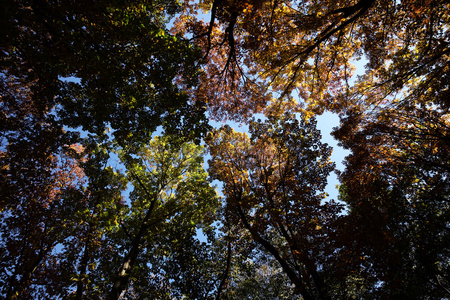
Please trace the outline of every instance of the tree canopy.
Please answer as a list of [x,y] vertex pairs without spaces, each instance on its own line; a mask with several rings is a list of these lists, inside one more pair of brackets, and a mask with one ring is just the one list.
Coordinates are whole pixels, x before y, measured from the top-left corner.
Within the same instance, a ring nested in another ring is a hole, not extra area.
[[[0,10],[0,239],[0,298],[18,299],[442,299],[450,297],[450,118],[450,3],[440,0],[287,1],[283,0],[125,1],[17,1],[7,1]],[[333,149],[324,142],[315,118],[325,112],[339,114],[340,124],[331,131],[340,146],[350,151],[339,171],[330,159]],[[331,172],[339,174],[338,199],[330,199],[324,191]],[[216,125],[231,120],[245,125],[241,131],[235,123]]]

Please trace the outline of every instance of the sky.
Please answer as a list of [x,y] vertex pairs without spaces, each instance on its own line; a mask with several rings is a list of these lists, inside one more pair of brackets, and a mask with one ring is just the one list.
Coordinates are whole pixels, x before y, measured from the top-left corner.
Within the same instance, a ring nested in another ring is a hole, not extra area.
[[[337,141],[331,136],[331,132],[333,128],[339,126],[339,118],[337,115],[330,112],[326,112],[317,118],[317,127],[321,132],[322,138],[322,142],[326,143],[333,148],[331,159],[336,165],[336,169],[340,171],[344,170],[343,160],[344,160],[346,156],[350,154],[350,151],[338,146]],[[338,192],[336,185],[339,184],[336,173],[332,173],[329,177],[327,186],[325,191],[329,194],[328,199],[332,199],[337,200]]]

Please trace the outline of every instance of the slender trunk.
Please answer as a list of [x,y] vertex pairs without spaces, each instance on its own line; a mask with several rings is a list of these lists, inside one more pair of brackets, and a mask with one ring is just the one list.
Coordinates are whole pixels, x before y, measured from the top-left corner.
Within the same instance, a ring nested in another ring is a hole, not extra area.
[[83,256],[80,262],[79,269],[78,267],[79,277],[80,277],[77,283],[76,300],[80,300],[83,298],[84,288],[84,278],[86,277],[87,273],[87,268],[89,260],[90,255],[89,246],[91,238],[92,227],[89,224],[89,230],[87,234],[85,243]]
[[135,240],[135,242],[127,255],[124,260],[117,274],[117,278],[114,283],[112,287],[109,295],[107,299],[112,300],[117,300],[120,296],[123,291],[127,288],[130,272],[137,258],[140,251],[140,238]]
[[231,264],[231,258],[232,252],[231,243],[229,240],[228,244],[227,253],[227,258],[226,269],[223,275],[222,279],[218,288],[216,300],[219,300],[223,289],[227,280]]

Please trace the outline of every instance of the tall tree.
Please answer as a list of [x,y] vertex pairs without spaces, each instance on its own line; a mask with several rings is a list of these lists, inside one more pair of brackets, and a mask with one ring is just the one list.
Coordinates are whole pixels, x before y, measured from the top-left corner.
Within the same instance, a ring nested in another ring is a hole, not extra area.
[[[49,266],[51,260],[49,256],[57,245],[63,243],[66,238],[73,234],[74,229],[67,225],[73,215],[72,207],[78,207],[83,200],[84,173],[79,160],[82,149],[79,145],[62,146],[57,144],[46,144],[53,141],[51,131],[47,128],[36,125],[34,130],[30,134],[19,137],[22,142],[15,145],[17,151],[11,151],[3,152],[0,159],[3,167],[2,172],[1,190],[2,204],[0,209],[1,223],[1,243],[3,248],[0,261],[2,268],[0,279],[2,283],[1,294],[7,299],[26,298],[33,297],[31,293],[37,291],[29,287],[32,283],[37,286],[43,284],[41,274],[49,278],[53,276],[53,271]],[[14,155],[23,155],[19,161]]]
[[[348,233],[356,237],[355,256],[367,256],[369,267],[366,275],[379,290],[381,294],[399,298],[440,298],[449,296],[448,262],[449,258],[449,187],[448,179],[450,155],[449,122],[445,114],[430,108],[416,107],[407,104],[402,110],[382,111],[374,121],[360,121],[361,114],[354,114],[343,120],[341,128],[334,133],[352,153],[347,160],[346,169],[340,176],[342,184],[340,197],[350,205],[350,213],[348,217]],[[372,222],[364,222],[368,217]]]
[[[117,268],[112,278],[108,299],[118,299],[123,292],[140,297],[164,297],[165,294],[182,296],[186,294],[191,298],[205,297],[213,291],[213,285],[204,285],[195,290],[182,282],[188,279],[183,276],[201,276],[202,279],[211,280],[201,267],[205,262],[195,263],[196,259],[201,260],[206,259],[205,246],[196,239],[197,230],[206,229],[215,221],[215,213],[219,204],[217,195],[207,179],[207,174],[203,168],[202,147],[191,143],[180,143],[180,138],[155,137],[147,147],[141,148],[136,159],[123,152],[122,156],[128,168],[128,177],[134,188],[130,196],[130,206],[128,214],[124,217],[122,229],[118,234],[123,236],[123,243],[119,243],[121,249],[113,259],[113,263]],[[177,276],[177,272],[166,273],[168,261],[173,263],[173,259],[177,261],[181,269],[190,268]],[[178,256],[194,258],[191,263]],[[169,284],[169,280],[180,280],[174,284]],[[130,279],[133,283],[128,290]]]
[[252,121],[249,128],[250,136],[233,131],[230,127],[224,127],[212,134],[208,139],[212,159],[210,160],[211,176],[223,182],[223,192],[226,197],[227,213],[232,221],[246,229],[253,240],[278,262],[295,287],[296,291],[306,299],[322,298],[327,300],[331,297],[326,274],[326,269],[333,251],[334,226],[340,206],[333,202],[322,203],[327,176],[335,167],[329,160],[331,148],[320,142],[320,133],[315,127],[316,123],[315,119],[297,121],[293,115],[287,113],[281,116],[269,115],[266,121]]

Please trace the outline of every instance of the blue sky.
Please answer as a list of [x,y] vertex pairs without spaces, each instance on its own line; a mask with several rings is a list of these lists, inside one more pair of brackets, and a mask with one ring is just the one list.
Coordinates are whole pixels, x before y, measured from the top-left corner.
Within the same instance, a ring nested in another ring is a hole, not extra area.
[[[317,124],[318,129],[321,131],[322,137],[322,142],[324,142],[331,146],[333,149],[331,160],[336,163],[336,169],[342,171],[344,170],[344,166],[342,162],[346,156],[350,154],[350,151],[344,149],[338,146],[336,141],[330,134],[333,128],[339,125],[339,117],[335,114],[329,112],[325,112],[325,113],[317,118],[318,123]],[[333,173],[329,176],[326,191],[329,195],[329,199],[337,200],[338,191],[335,186],[339,183],[337,177],[335,173]]]

